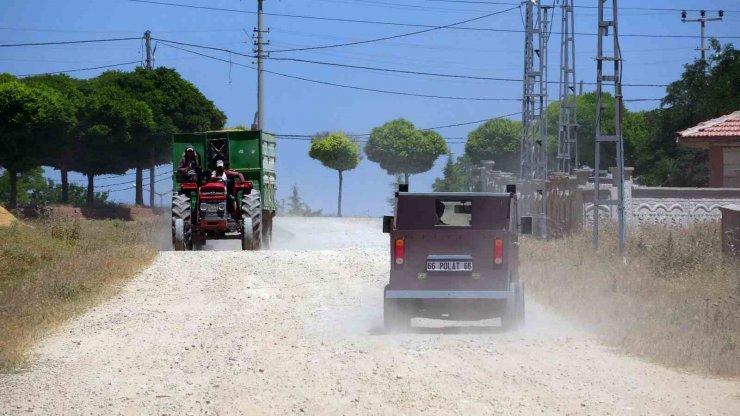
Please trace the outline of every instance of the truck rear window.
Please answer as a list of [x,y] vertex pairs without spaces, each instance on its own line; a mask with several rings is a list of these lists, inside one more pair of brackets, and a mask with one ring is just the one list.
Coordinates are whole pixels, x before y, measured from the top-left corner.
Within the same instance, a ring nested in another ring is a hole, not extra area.
[[468,200],[449,200],[437,199],[435,202],[435,210],[437,218],[436,226],[471,226],[472,222],[472,201]]
[[409,194],[401,193],[396,200],[395,219],[394,227],[398,230],[435,230],[456,229],[460,230],[489,229],[501,230],[508,228],[511,198],[508,194],[497,195],[468,193],[459,195],[452,193],[445,193]]

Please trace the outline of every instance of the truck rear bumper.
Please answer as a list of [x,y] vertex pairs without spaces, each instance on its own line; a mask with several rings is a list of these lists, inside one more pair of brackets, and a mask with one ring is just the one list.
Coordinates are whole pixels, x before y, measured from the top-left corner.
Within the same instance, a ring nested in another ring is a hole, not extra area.
[[402,299],[507,299],[514,296],[514,291],[450,291],[428,290],[389,290],[385,291],[385,298]]

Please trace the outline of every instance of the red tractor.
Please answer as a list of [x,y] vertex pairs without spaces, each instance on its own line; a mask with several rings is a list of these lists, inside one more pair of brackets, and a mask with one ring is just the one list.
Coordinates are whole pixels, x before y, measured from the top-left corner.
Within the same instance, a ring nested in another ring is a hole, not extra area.
[[[251,181],[235,182],[230,187],[220,179],[212,179],[199,186],[197,182],[185,182],[180,184],[180,193],[173,198],[173,240],[176,250],[201,249],[207,239],[240,239],[244,250],[260,250],[262,238],[261,214],[262,215],[260,192],[254,188]],[[230,204],[230,199],[236,203]]]
[[[173,168],[176,172],[173,179],[172,222],[172,239],[175,250],[201,249],[210,239],[240,239],[243,250],[258,250],[269,247],[272,235],[272,221],[277,209],[275,177],[275,140],[273,136],[260,131],[225,130],[199,133],[174,134],[173,139]],[[196,161],[186,173],[178,166],[188,149],[192,150]],[[219,168],[223,169],[224,174],[218,175]]]

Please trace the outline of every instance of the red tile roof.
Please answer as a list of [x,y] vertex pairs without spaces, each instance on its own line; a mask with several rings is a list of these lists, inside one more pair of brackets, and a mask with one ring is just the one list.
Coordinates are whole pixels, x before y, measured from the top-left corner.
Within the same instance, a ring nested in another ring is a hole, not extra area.
[[725,138],[735,136],[740,140],[740,110],[735,112],[713,119],[701,123],[696,126],[684,130],[677,133],[678,139],[703,138],[710,138],[714,137],[721,138]]

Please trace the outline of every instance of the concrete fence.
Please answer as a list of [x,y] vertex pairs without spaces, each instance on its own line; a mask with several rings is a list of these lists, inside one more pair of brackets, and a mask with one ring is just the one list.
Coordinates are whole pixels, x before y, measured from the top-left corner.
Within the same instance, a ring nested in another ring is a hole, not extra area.
[[[553,173],[545,183],[539,182],[521,181],[512,173],[497,171],[493,168],[493,162],[483,162],[481,170],[481,190],[485,192],[503,192],[507,184],[516,184],[520,215],[533,218],[533,230],[535,234],[554,239],[593,225],[594,211],[593,197],[594,187],[591,170],[575,170],[573,175]],[[625,168],[625,216],[628,226],[647,224],[660,224],[668,226],[683,226],[702,221],[718,221],[722,218],[721,207],[740,204],[740,188],[677,188],[645,187],[634,184],[632,178],[633,168]],[[613,179],[616,175],[616,168],[612,168],[610,176],[600,178],[600,199],[617,199],[617,187],[613,185]],[[601,221],[617,220],[617,206],[599,205],[598,214]]]

